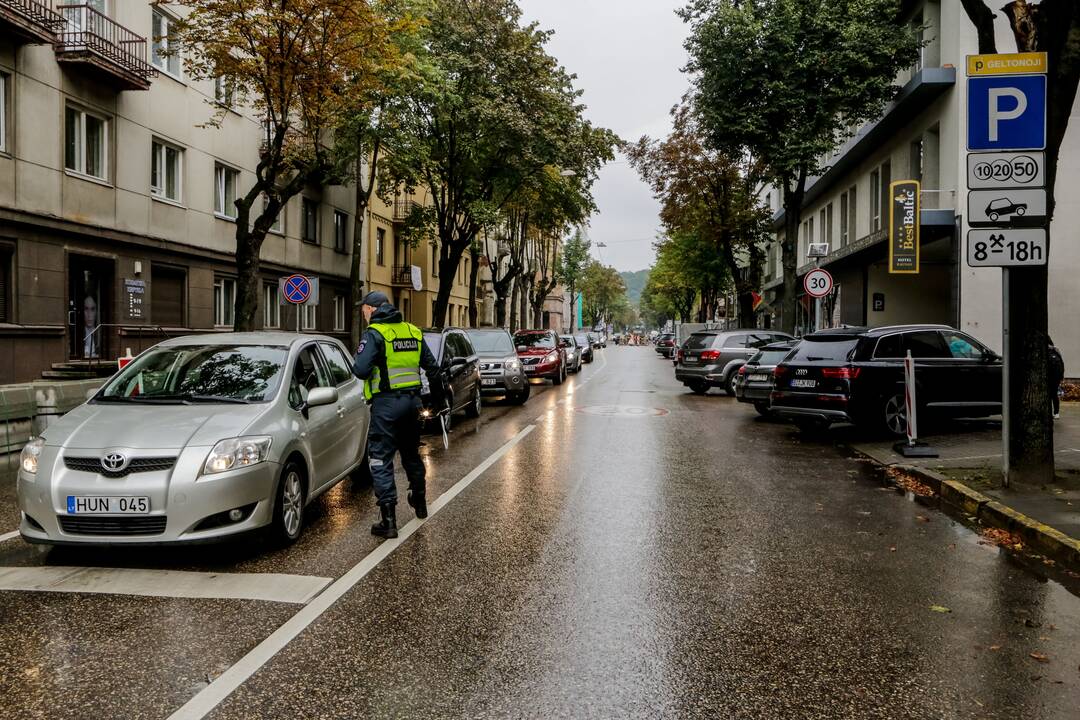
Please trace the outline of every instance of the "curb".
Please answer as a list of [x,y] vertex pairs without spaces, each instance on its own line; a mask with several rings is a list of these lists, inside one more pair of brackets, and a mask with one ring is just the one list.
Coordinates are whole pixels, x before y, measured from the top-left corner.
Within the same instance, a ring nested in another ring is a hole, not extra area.
[[1080,571],[1080,540],[1071,537],[969,487],[961,482],[949,479],[934,471],[909,465],[899,464],[887,465],[861,452],[881,467],[892,468],[914,477],[937,493],[941,510],[954,513],[985,526],[1003,529],[1015,533],[1033,550],[1075,571]]

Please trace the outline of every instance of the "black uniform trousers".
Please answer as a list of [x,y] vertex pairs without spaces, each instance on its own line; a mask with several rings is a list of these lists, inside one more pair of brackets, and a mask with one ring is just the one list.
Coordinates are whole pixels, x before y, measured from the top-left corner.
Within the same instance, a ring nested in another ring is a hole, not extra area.
[[368,437],[368,456],[375,494],[379,505],[396,504],[397,494],[393,461],[395,452],[400,452],[402,463],[408,477],[410,489],[414,494],[425,492],[426,469],[419,453],[421,423],[419,415],[422,405],[418,392],[392,391],[374,394],[371,403],[371,416]]

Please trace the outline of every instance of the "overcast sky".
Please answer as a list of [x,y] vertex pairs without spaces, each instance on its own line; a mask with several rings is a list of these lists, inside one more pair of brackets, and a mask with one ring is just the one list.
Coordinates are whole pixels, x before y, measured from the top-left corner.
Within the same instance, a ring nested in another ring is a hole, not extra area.
[[[526,22],[537,20],[542,28],[556,31],[547,48],[570,72],[578,76],[577,86],[584,91],[583,101],[588,107],[587,116],[594,124],[612,129],[623,139],[634,140],[645,134],[655,137],[665,136],[670,128],[669,109],[678,102],[688,86],[687,78],[680,71],[687,57],[682,45],[687,30],[674,11],[685,4],[685,0],[519,0]],[[602,170],[593,191],[600,211],[591,220],[589,231],[594,246],[593,255],[620,270],[636,271],[651,266],[654,258],[652,243],[659,227],[658,203],[622,155]],[[607,248],[595,248],[601,241]]]

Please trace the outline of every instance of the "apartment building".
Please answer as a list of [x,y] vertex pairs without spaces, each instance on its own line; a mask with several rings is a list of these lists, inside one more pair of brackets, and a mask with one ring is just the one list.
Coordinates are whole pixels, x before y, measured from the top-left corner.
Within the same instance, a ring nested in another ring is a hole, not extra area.
[[[959,2],[921,0],[907,3],[911,24],[923,29],[927,44],[918,63],[898,78],[901,90],[879,118],[862,127],[824,163],[828,170],[809,181],[798,241],[800,292],[796,326],[805,332],[814,326],[813,304],[801,291],[801,277],[817,264],[831,271],[837,287],[824,303],[824,326],[845,324],[877,326],[896,323],[937,322],[958,326],[1000,350],[1001,340],[1001,271],[996,268],[969,268],[965,262],[967,196],[966,183],[966,85],[964,73],[966,55],[978,53],[977,35]],[[1080,375],[1080,337],[1069,320],[1080,304],[1080,288],[1073,279],[1080,270],[1080,249],[1070,236],[1080,220],[1080,206],[1070,191],[1080,174],[1079,125],[1075,117],[1062,151],[1050,261],[1050,322],[1052,338],[1062,347],[1070,375]],[[919,275],[889,275],[887,266],[889,182],[911,178],[922,182],[921,267]],[[779,245],[777,241],[768,250],[764,292],[769,323],[777,322],[783,287]],[[778,242],[783,236],[782,198],[775,189],[765,188],[762,196],[773,208]],[[999,51],[1015,52],[1015,41],[1004,17],[999,15],[996,28]],[[810,243],[825,243],[828,253],[820,259],[808,257]]]
[[[222,82],[196,82],[185,76],[183,57],[165,55],[172,16],[167,7],[126,0],[0,0],[0,383],[30,381],[57,363],[113,358],[130,348],[135,352],[166,334],[228,329],[233,324],[235,197],[252,185],[262,135],[260,122]],[[291,201],[264,245],[260,319],[265,328],[296,327],[345,336],[347,329],[347,279],[354,212],[350,188],[313,186]],[[296,271],[321,278],[320,305],[303,308],[298,319],[277,302],[277,278]],[[205,125],[215,112],[224,112],[220,129]]]

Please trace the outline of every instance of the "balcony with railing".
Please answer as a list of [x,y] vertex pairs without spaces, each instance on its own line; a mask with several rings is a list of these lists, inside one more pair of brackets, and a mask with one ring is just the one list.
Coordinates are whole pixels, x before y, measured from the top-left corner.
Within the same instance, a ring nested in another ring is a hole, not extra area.
[[18,41],[39,44],[54,43],[65,22],[63,16],[53,8],[54,0],[0,0],[0,30],[13,37]]
[[392,271],[391,285],[397,287],[412,287],[412,265],[393,265]]
[[124,90],[149,90],[151,79],[158,73],[147,60],[147,39],[118,24],[106,15],[87,4],[64,4],[57,7],[64,21],[58,33],[56,52],[58,62],[87,65],[97,71]]
[[416,201],[409,199],[404,199],[398,198],[394,204],[394,214],[393,218],[395,223],[403,223],[408,220],[414,210],[421,206]]

